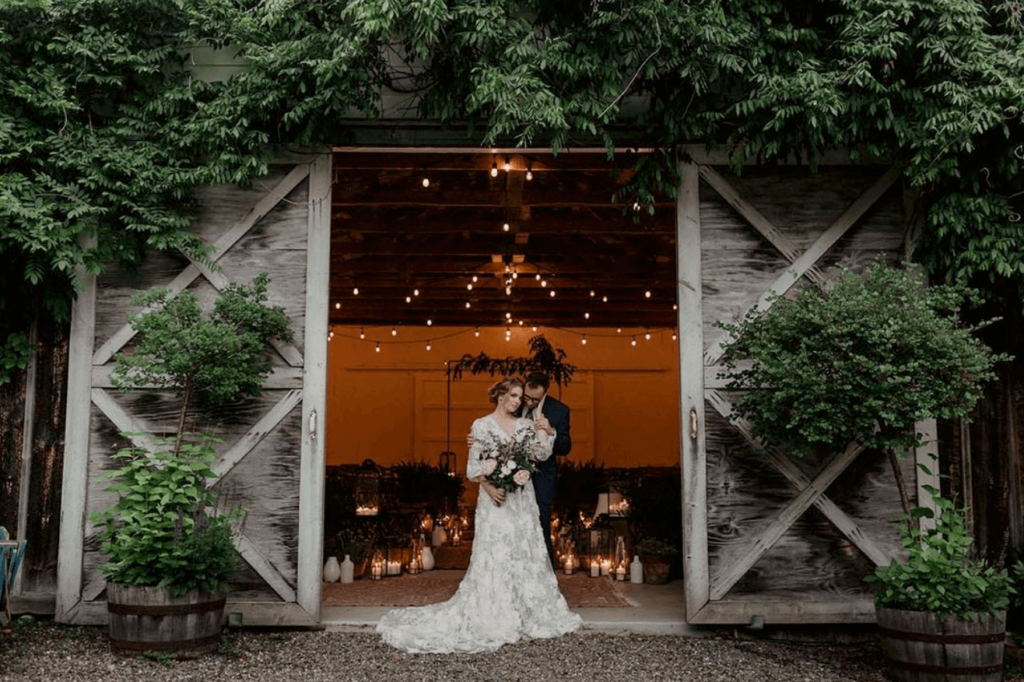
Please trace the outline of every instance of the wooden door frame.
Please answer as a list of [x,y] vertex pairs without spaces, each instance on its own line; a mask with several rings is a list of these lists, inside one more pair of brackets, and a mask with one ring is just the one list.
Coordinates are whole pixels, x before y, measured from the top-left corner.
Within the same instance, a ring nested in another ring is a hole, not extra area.
[[[323,523],[325,447],[322,435],[326,401],[332,160],[330,151],[284,155],[274,161],[304,167],[298,180],[290,173],[290,186],[270,190],[271,201],[260,201],[240,222],[256,223],[301,180],[308,178],[307,207],[307,242],[304,349],[301,354],[292,346],[279,348],[291,366],[268,380],[268,384],[280,379],[289,385],[297,384],[302,403],[297,566],[294,602],[232,602],[229,597],[227,612],[240,614],[243,622],[277,625],[315,625],[321,621],[321,567]],[[104,603],[85,599],[83,569],[85,532],[87,525],[86,503],[92,406],[97,396],[93,386],[106,380],[109,369],[103,366],[119,342],[110,338],[99,350],[95,350],[96,275],[80,272],[82,286],[73,305],[69,354],[67,414],[62,489],[63,500],[60,527],[61,547],[58,558],[55,615],[57,622],[102,622],[106,617]],[[258,562],[263,559],[243,538],[240,552]],[[222,279],[194,260],[189,267],[215,281]],[[131,331],[122,329],[118,337],[122,344],[130,337]]]
[[[782,453],[770,453],[770,461],[794,485],[796,496],[761,534],[725,575],[712,575],[708,548],[705,407],[709,402],[727,419],[732,406],[715,390],[723,386],[715,366],[728,339],[720,337],[704,348],[702,302],[700,187],[701,178],[737,210],[752,227],[783,254],[791,264],[754,306],[761,310],[767,309],[769,291],[783,293],[802,276],[820,284],[825,280],[814,264],[899,178],[899,169],[891,168],[837,220],[831,224],[807,251],[801,253],[754,208],[745,202],[711,166],[728,166],[728,159],[724,153],[689,148],[687,160],[680,162],[680,181],[677,199],[677,286],[680,369],[680,439],[684,589],[687,622],[694,624],[740,624],[763,621],[778,624],[875,622],[872,599],[785,601],[754,600],[730,601],[724,598],[730,586],[812,505],[817,507],[876,565],[891,559],[824,495],[829,483],[856,457],[860,449],[854,445],[834,457],[813,482],[807,479]],[[927,443],[912,454],[917,462],[930,464],[937,451],[935,421],[917,424]],[[922,486],[937,485],[937,476],[924,476],[918,467],[917,488],[919,500],[928,500]],[[734,424],[748,440],[753,441],[747,424]]]

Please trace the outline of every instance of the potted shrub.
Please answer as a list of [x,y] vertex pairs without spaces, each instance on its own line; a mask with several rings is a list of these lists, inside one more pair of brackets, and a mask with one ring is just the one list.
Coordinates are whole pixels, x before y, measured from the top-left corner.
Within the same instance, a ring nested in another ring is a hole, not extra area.
[[679,554],[678,546],[664,539],[655,537],[647,537],[638,541],[634,547],[634,552],[639,555],[643,566],[644,582],[648,584],[663,584],[668,582],[671,570],[672,563]]
[[243,512],[218,508],[218,496],[209,488],[216,456],[212,437],[200,436],[193,442],[185,438],[186,418],[193,403],[205,406],[230,402],[245,394],[257,395],[272,367],[263,354],[272,339],[290,340],[289,320],[281,308],[266,306],[267,276],[259,274],[249,286],[232,284],[216,299],[212,311],[205,314],[190,291],[171,296],[163,289],[137,295],[133,302],[144,310],[128,316],[138,338],[130,353],[120,353],[111,379],[120,388],[171,388],[181,398],[175,436],[149,440],[151,447],[131,446],[113,455],[119,466],[105,476],[114,482],[107,490],[119,495],[114,505],[91,516],[92,522],[103,527],[101,549],[109,561],[99,569],[107,580],[107,597],[111,639],[115,653],[133,654],[149,650],[184,659],[217,650],[223,618],[224,592],[237,560],[232,531]]
[[[791,299],[777,298],[764,314],[750,314],[739,323],[722,325],[733,337],[724,354],[729,390],[741,391],[734,417],[749,419],[753,434],[766,445],[785,446],[796,456],[820,450],[840,450],[852,441],[888,454],[904,513],[904,543],[909,559],[880,568],[885,593],[879,604],[915,603],[915,608],[941,607],[926,620],[938,629],[947,619],[975,612],[966,608],[949,610],[946,601],[923,599],[910,578],[935,569],[940,557],[953,563],[943,569],[974,590],[991,580],[994,594],[1000,594],[1002,580],[988,567],[965,558],[969,541],[956,510],[936,495],[940,513],[935,531],[914,528],[913,523],[923,512],[914,512],[898,460],[910,448],[922,445],[914,423],[929,418],[966,419],[979,398],[981,385],[993,377],[993,364],[1008,357],[995,354],[974,335],[978,327],[962,323],[959,310],[974,298],[971,291],[959,286],[927,286],[919,275],[876,261],[861,276],[845,269],[835,284],[823,290],[808,286]],[[983,614],[1000,610],[1001,597],[983,596],[976,605]],[[948,590],[946,584],[936,583],[934,593]],[[928,660],[921,666],[939,666],[942,661]]]
[[[962,513],[929,486],[937,515],[930,509],[920,508],[903,519],[899,530],[908,558],[879,567],[865,579],[877,585],[875,604],[882,644],[893,678],[910,682],[939,679],[1001,680],[1007,611],[1014,588],[1009,574],[971,556],[972,537],[968,534]],[[935,518],[935,526],[922,528],[917,517]]]

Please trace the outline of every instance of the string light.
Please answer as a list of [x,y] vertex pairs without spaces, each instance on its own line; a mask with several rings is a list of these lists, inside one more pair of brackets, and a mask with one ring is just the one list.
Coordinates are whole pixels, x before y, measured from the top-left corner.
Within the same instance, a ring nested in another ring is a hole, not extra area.
[[674,303],[672,307],[672,308],[674,311],[678,310],[678,305]]
[[431,326],[432,325],[432,321],[431,319],[427,319],[426,322],[427,326]]
[[678,340],[677,339],[677,335],[674,331],[672,335],[671,334],[671,339],[674,341]]
[[504,232],[509,232],[510,230],[510,224],[506,222],[507,223],[503,223],[502,228]]
[[589,319],[590,317],[590,313],[585,311],[584,316],[585,319]]
[[397,329],[394,327],[393,326],[391,330],[391,334],[394,338],[397,334]]
[[645,333],[645,340],[649,340],[648,341],[651,339],[651,335],[649,331]]
[[429,351],[431,350],[431,344],[430,340],[427,340],[426,345],[426,350]]
[[555,297],[556,293],[555,290],[551,290],[550,293],[550,297]]
[[512,316],[510,312],[506,312],[505,316],[506,318],[507,319],[511,319]]
[[493,163],[490,171],[490,175],[492,178],[496,178],[498,174],[498,169],[497,164],[495,159]]
[[359,337],[361,340],[365,338],[365,335],[363,327],[360,327]]
[[634,335],[631,340],[631,345],[635,347],[637,344],[636,338],[635,335]]
[[651,291],[647,290],[644,295],[646,297],[644,298],[650,299],[651,297]]
[[543,278],[542,277],[540,273],[536,273],[535,278],[538,282],[539,281]]
[[359,295],[359,291],[358,287],[354,287],[352,291],[353,295]]
[[380,353],[381,348],[380,346],[380,342],[378,341],[375,346],[375,351],[376,353]]
[[542,288],[546,288],[547,286],[547,280],[542,279],[540,284]]
[[465,305],[466,309],[472,308],[471,307],[471,303],[470,301],[466,301]]
[[532,168],[532,159],[527,161],[527,168],[525,178],[528,181],[532,181],[533,177]]
[[473,287],[473,283],[468,283],[467,286],[467,290],[472,291]]
[[335,305],[335,309],[339,309],[341,308],[341,304],[340,302],[336,302]]
[[606,303],[608,302],[608,298],[607,295],[604,295],[602,298],[602,302]]
[[478,325],[474,330],[474,336],[478,339],[480,335],[480,331]]
[[420,292],[418,288],[414,288],[413,293],[413,295],[418,297],[420,293]]
[[412,296],[407,296],[405,300],[406,300],[406,303],[411,303],[412,298],[410,297]]
[[596,293],[592,288],[590,291],[590,295],[591,297],[595,297]]
[[508,173],[511,169],[510,157],[507,154],[504,158],[504,162],[503,169]]
[[617,333],[621,333],[622,331],[622,329],[621,328],[617,328],[616,331]]
[[474,274],[471,279],[472,283],[474,283],[478,282],[478,276]]
[[430,185],[430,180],[427,176],[422,179],[422,186],[427,189]]
[[587,339],[586,334],[583,334],[581,339],[581,343],[582,345],[586,345],[587,343]]
[[538,329],[536,325],[533,325],[532,327],[532,331],[535,332],[537,332]]

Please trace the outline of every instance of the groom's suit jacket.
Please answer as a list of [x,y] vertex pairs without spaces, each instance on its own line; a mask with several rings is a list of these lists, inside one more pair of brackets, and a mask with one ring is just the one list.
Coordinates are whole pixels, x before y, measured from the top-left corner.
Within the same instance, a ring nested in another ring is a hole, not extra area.
[[534,487],[538,505],[550,507],[554,499],[556,488],[556,473],[557,469],[556,456],[564,456],[570,453],[572,446],[570,426],[570,410],[568,406],[548,394],[544,399],[542,412],[556,431],[556,436],[553,448],[553,456],[547,460],[538,464],[538,471],[533,477]]

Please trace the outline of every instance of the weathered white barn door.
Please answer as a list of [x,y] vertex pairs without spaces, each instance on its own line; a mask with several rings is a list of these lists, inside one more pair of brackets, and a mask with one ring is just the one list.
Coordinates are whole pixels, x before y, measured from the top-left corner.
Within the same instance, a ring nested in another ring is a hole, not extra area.
[[118,392],[108,380],[116,352],[131,348],[134,333],[126,321],[132,291],[158,286],[194,292],[206,307],[230,282],[249,283],[260,271],[270,274],[269,302],[283,307],[292,320],[294,342],[276,344],[272,353],[273,371],[261,396],[191,416],[187,430],[219,436],[216,487],[224,503],[244,507],[248,514],[237,544],[244,563],[228,597],[227,613],[240,613],[246,625],[309,625],[320,621],[325,397],[329,275],[331,155],[310,153],[280,160],[253,187],[217,186],[200,192],[201,212],[194,231],[212,250],[213,268],[175,253],[152,253],[135,273],[114,268],[88,281],[75,307],[72,332],[56,619],[72,623],[105,623],[105,583],[96,566],[103,562],[96,530],[87,517],[112,502],[101,475],[112,467],[110,455],[124,440],[120,433],[173,434],[177,401],[172,392],[153,390]]
[[[683,165],[677,218],[680,324],[684,569],[688,623],[764,623],[867,622],[875,618],[870,594],[861,579],[877,564],[889,562],[900,546],[893,519],[902,512],[885,458],[855,446],[813,460],[795,460],[779,450],[756,454],[748,424],[730,419],[736,396],[727,394],[719,363],[727,338],[715,321],[736,321],[752,308],[767,310],[770,292],[781,294],[806,286],[823,286],[844,265],[859,271],[881,253],[894,263],[903,256],[905,237],[902,194],[896,170],[869,166],[829,166],[812,175],[804,167],[751,168],[736,177],[708,156]],[[919,479],[911,456],[904,461],[907,480]]]

